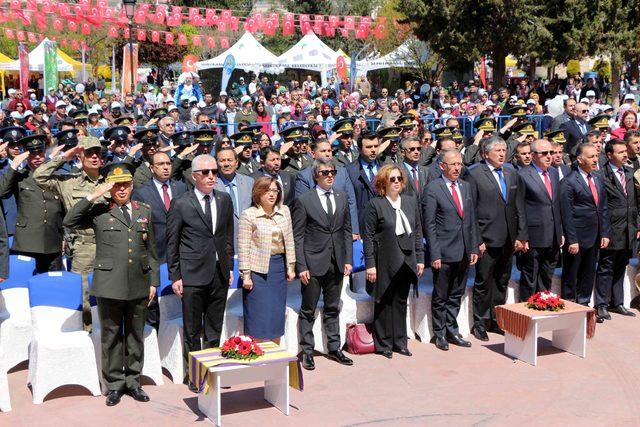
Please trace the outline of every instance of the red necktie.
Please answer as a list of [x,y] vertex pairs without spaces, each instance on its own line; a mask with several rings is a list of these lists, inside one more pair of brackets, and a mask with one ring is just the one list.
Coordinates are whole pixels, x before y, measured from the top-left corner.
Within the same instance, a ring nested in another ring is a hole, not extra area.
[[589,186],[590,190],[596,206],[598,206],[599,201],[598,196],[597,190],[596,188],[592,177],[591,174],[587,174],[587,179]]
[[464,216],[461,203],[457,192],[455,183],[452,182],[451,185],[452,196],[457,210],[460,217],[463,218]]
[[620,180],[625,196],[627,195],[626,183],[626,179],[624,171],[622,168],[619,168],[618,171],[620,179]]
[[166,210],[168,211],[170,207],[170,197],[168,191],[168,185],[165,183],[163,183],[162,186],[163,196],[163,200],[165,207]]
[[553,193],[551,183],[548,175],[548,171],[542,171],[543,175],[545,186],[547,190],[548,194],[551,200],[553,197]]

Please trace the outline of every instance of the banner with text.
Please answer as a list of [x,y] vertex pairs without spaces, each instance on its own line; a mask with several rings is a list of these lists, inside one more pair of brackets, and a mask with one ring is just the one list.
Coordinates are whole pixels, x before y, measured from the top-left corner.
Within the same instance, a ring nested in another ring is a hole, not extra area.
[[58,83],[58,70],[57,45],[55,41],[46,40],[44,43],[44,85],[46,92],[50,88],[57,89]]

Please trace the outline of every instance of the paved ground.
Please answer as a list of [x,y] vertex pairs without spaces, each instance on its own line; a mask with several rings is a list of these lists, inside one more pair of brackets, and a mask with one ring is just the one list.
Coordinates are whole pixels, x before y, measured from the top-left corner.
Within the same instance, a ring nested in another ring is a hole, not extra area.
[[[355,367],[343,367],[320,357],[316,358],[316,371],[305,374],[305,392],[291,392],[291,415],[286,417],[262,400],[262,389],[257,385],[229,390],[222,396],[224,426],[414,426],[508,425],[513,426],[640,426],[640,318],[624,318],[614,314],[612,321],[598,326],[595,338],[588,342],[586,360],[561,352],[550,346],[550,336],[541,339],[541,350],[537,368],[503,356],[503,337],[492,334],[490,343],[482,343],[472,338],[472,349],[453,348],[446,354],[430,345],[411,340],[410,348],[415,356],[408,358],[396,355],[392,361],[373,355],[355,357]],[[103,398],[90,396],[83,388],[63,387],[51,393],[42,405],[32,405],[30,392],[26,385],[26,365],[9,373],[13,412],[0,415],[0,426],[62,425],[67,426],[180,426],[204,421],[197,408],[197,398],[182,385],[145,386],[153,401],[141,405],[127,396],[116,408],[106,408]]]

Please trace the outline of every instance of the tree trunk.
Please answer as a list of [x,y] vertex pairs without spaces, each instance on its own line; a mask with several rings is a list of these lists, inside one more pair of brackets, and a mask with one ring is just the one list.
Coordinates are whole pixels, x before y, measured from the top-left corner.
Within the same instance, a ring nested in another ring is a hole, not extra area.
[[630,59],[630,68],[629,73],[630,71],[630,76],[636,79],[637,81],[640,77],[640,72],[639,68],[640,64],[640,58],[636,57],[634,57]]
[[611,104],[616,110],[619,105],[620,101],[619,97],[621,72],[622,66],[622,59],[619,51],[613,50],[615,51],[611,51]]
[[534,79],[535,81],[536,73],[536,66],[537,62],[535,57],[530,55],[529,60],[529,80],[530,84]]
[[498,88],[506,85],[505,80],[505,73],[506,69],[505,64],[505,60],[507,55],[502,45],[494,47],[492,58],[493,58],[493,77],[492,79],[494,88]]

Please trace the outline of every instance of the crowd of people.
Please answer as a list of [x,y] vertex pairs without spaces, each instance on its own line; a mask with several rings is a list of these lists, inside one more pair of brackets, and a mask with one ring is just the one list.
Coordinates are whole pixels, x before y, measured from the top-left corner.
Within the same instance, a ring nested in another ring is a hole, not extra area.
[[[244,332],[258,340],[279,341],[284,332],[287,283],[300,278],[302,299],[299,315],[300,359],[304,369],[315,369],[313,325],[318,299],[324,296],[323,327],[327,337],[328,358],[349,366],[354,362],[341,351],[339,321],[341,286],[354,269],[353,241],[362,240],[367,291],[375,301],[373,328],[375,352],[385,357],[409,356],[406,326],[407,301],[411,288],[430,267],[433,277],[432,314],[435,347],[446,352],[451,344],[469,348],[473,343],[460,335],[456,319],[471,266],[475,269],[473,293],[473,336],[487,342],[489,333],[500,333],[494,307],[504,303],[514,261],[521,274],[518,296],[522,302],[538,291],[550,290],[554,269],[562,265],[562,299],[589,305],[593,291],[598,323],[611,319],[610,312],[635,317],[623,304],[623,277],[638,238],[638,201],[640,136],[635,95],[627,92],[619,112],[602,103],[602,93],[591,80],[582,88],[571,77],[561,86],[520,83],[516,88],[481,89],[476,82],[444,89],[437,80],[425,94],[417,82],[394,92],[374,89],[364,76],[350,93],[333,79],[323,88],[311,78],[283,86],[264,77],[233,83],[230,96],[221,91],[216,102],[192,74],[182,76],[176,88],[150,94],[145,83],[138,94],[96,99],[93,106],[78,92],[59,100],[53,87],[40,105],[31,106],[20,91],[13,92],[0,134],[4,165],[0,187],[7,234],[13,235],[12,252],[34,257],[38,273],[61,269],[63,253],[69,269],[83,275],[85,325],[90,331],[89,293],[97,298],[103,350],[102,373],[108,389],[107,405],[116,405],[124,392],[143,402],[150,399],[140,386],[143,319],[156,328],[159,321],[156,292],[160,265],[166,263],[173,290],[182,300],[185,361],[189,352],[219,345],[229,285],[239,278],[243,295]],[[548,111],[553,102],[560,102],[564,111],[554,116]],[[462,118],[473,123],[473,132],[465,132]],[[233,276],[236,255],[240,277]]]

